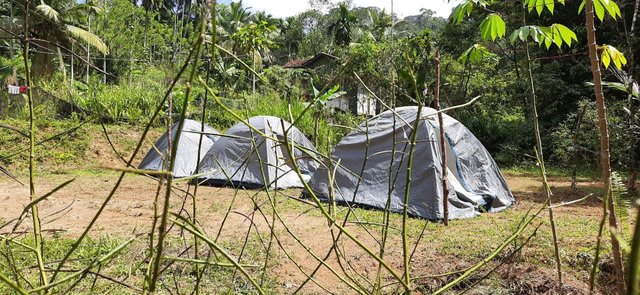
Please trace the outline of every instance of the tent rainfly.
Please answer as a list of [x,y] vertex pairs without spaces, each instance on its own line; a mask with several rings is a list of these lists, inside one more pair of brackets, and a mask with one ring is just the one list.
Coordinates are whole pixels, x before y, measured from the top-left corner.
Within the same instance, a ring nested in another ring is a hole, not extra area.
[[[307,180],[319,164],[314,160],[316,152],[315,148],[302,132],[288,122],[276,117],[268,116],[257,116],[249,118],[248,122],[241,122],[231,127],[216,143],[203,159],[200,166],[202,177],[198,180],[204,184],[219,186],[229,186],[251,188],[257,188],[268,187],[274,189],[280,189],[303,186],[299,176],[292,169],[292,161],[284,144],[285,134],[294,147],[293,153],[297,164],[303,174],[303,179]],[[256,130],[248,128],[248,124]]]
[[[217,141],[219,132],[216,129],[205,124],[203,134],[202,131],[202,124],[197,121],[185,119],[184,124],[180,138],[173,171],[173,176],[177,178],[190,176],[196,171],[198,160],[203,158],[206,153],[213,145]],[[170,153],[169,146],[169,135],[166,131],[154,144],[154,145],[147,153],[138,167],[139,169],[152,170],[162,170],[164,161]],[[175,143],[179,123],[177,121],[170,129],[172,139],[172,144]],[[198,159],[198,145],[200,141],[201,133],[202,135],[202,145],[200,151],[200,156]]]
[[[357,204],[382,209],[388,208],[394,212],[403,212],[408,156],[412,131],[417,116],[418,106],[397,108],[392,111],[386,111],[360,125],[357,130],[344,137],[333,150],[330,163],[317,169],[309,183],[312,190],[320,197],[329,198],[330,189],[329,176],[333,179],[333,197],[337,202]],[[481,211],[498,212],[516,203],[497,165],[478,139],[462,124],[451,117],[443,114],[444,130],[448,145],[447,156],[449,195],[449,219],[471,218],[479,215]],[[409,195],[408,213],[413,216],[434,220],[443,220],[443,205],[442,162],[437,115],[434,109],[424,107],[417,130],[417,137],[412,165]]]

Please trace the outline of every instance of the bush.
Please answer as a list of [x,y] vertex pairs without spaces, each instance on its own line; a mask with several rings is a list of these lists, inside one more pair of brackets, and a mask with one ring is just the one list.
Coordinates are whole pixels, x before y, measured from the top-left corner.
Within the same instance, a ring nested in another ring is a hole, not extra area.
[[[106,121],[116,123],[122,122],[136,124],[146,122],[155,109],[164,92],[165,87],[164,82],[166,75],[165,71],[154,67],[150,67],[142,71],[132,73],[132,82],[124,82],[118,85],[103,84],[99,81],[100,77],[94,75],[88,85],[81,81],[75,81],[72,91],[67,82],[62,81],[59,77],[48,82],[43,82],[41,87],[56,103],[56,117],[68,118],[78,116],[97,116]],[[179,101],[182,89],[176,89],[176,95]]]
[[[551,147],[551,160],[558,166],[570,166],[573,162],[573,147],[572,143],[575,132],[575,128],[576,120],[582,110],[586,105],[586,111],[582,120],[580,131],[577,143],[578,151],[578,163],[588,167],[594,167],[599,165],[600,138],[599,135],[597,111],[594,102],[584,100],[579,102],[579,106],[576,111],[569,114],[566,120],[562,122],[555,128],[550,136]],[[612,102],[608,107],[608,114],[611,158],[613,167],[618,168],[623,167],[628,163],[630,134],[628,132],[628,123],[624,115],[621,111],[623,106],[618,102]]]

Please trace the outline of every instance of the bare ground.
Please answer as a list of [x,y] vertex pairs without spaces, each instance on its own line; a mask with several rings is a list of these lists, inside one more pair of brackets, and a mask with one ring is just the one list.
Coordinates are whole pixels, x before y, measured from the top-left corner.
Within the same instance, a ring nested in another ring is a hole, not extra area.
[[[484,258],[515,230],[517,223],[532,206],[538,208],[544,201],[539,180],[533,175],[506,174],[506,178],[518,202],[512,209],[496,214],[487,214],[471,220],[452,221],[449,227],[416,219],[409,220],[410,251],[417,245],[410,264],[417,292],[430,293],[457,276],[443,274],[466,269]],[[42,158],[38,166],[60,174],[46,174],[36,178],[36,195],[44,195],[66,180],[77,179],[40,204],[43,228],[48,235],[70,239],[78,237],[92,219],[116,183],[119,174],[101,172],[95,173],[89,168],[97,166],[122,167],[122,160],[115,155],[104,136],[94,136],[82,157],[73,161],[87,166],[77,169]],[[267,272],[276,281],[278,293],[290,293],[297,289],[319,263],[317,258],[324,258],[338,232],[313,206],[297,201],[298,190],[279,191],[275,197],[277,210],[282,221],[275,220],[272,258]],[[200,187],[198,195],[198,218],[200,225],[213,240],[220,233],[219,242],[230,248],[230,252],[238,256],[246,235],[250,237],[248,245],[255,253],[252,262],[261,265],[269,242],[273,211],[264,192],[235,190],[226,188]],[[482,275],[500,263],[504,263],[495,273],[472,288],[472,294],[493,294],[498,293],[525,294],[554,293],[556,289],[556,273],[547,215],[533,223],[542,225],[531,242],[515,255],[508,256],[515,246],[511,246],[483,271],[467,280],[464,285],[469,286],[479,281]],[[587,294],[588,271],[601,211],[601,202],[594,196],[584,202],[555,209],[560,242],[565,285],[563,289],[567,294]],[[145,240],[152,227],[157,180],[143,176],[127,175],[88,235],[93,238],[108,236],[124,238],[140,234],[139,239]],[[337,293],[354,293],[339,277],[350,277],[369,288],[367,281],[375,281],[379,265],[360,247],[343,235],[337,245],[343,259],[337,260],[334,252],[314,277],[301,291],[306,294]],[[379,251],[381,212],[357,209],[345,227],[375,253]],[[0,224],[18,217],[29,200],[29,188],[0,177]],[[384,257],[394,271],[402,275],[403,265],[399,215],[392,214],[391,227]],[[565,178],[551,178],[555,203],[568,202],[600,189],[598,182],[580,182],[580,192],[570,192],[570,182]],[[141,131],[114,127],[109,132],[117,150],[132,151]],[[185,194],[177,190],[171,197],[171,211],[189,215],[192,207],[191,198],[184,198]],[[609,278],[604,260],[600,283],[602,293],[609,293]],[[31,226],[30,221],[25,219],[18,231],[28,232]],[[393,282],[392,276],[383,270],[382,282]],[[172,236],[178,238],[184,233],[173,227]],[[390,285],[384,291],[395,293],[397,285]],[[17,162],[13,163],[12,171],[23,171]],[[337,218],[343,220],[346,210],[342,207]],[[132,278],[130,283],[139,285],[140,279]],[[151,139],[161,132],[152,129]],[[22,172],[19,178],[24,181],[28,178]],[[187,189],[186,184],[178,184],[179,189]],[[143,152],[152,143],[147,140]],[[140,162],[141,154],[133,162]],[[146,247],[142,241],[137,247]]]
[[[518,201],[514,207],[504,212],[484,215],[476,219],[452,221],[449,227],[429,222],[411,260],[412,277],[424,277],[415,281],[418,291],[429,293],[451,280],[455,275],[440,276],[436,275],[468,268],[482,259],[512,233],[520,219],[531,206],[541,206],[543,199],[538,182],[534,176],[507,175],[507,180]],[[305,250],[307,246],[316,257],[324,257],[333,244],[332,231],[335,236],[338,230],[328,227],[326,219],[312,206],[296,201],[297,191],[279,191],[276,197],[278,212],[289,229],[302,243],[298,241],[276,220],[274,246],[276,253],[275,265],[270,265],[269,272],[277,281],[279,293],[292,293],[307,277],[299,268],[309,274],[318,264],[318,260]],[[71,239],[79,236],[96,213],[117,180],[116,173],[88,174],[76,175],[48,175],[36,178],[37,194],[42,195],[66,180],[78,178],[40,204],[43,228],[48,233]],[[249,220],[253,213],[253,236],[258,228],[260,242],[255,242],[256,247],[267,247],[270,235],[271,209],[264,192],[248,191],[236,191],[226,188],[200,187],[198,195],[198,220],[209,236],[215,237],[225,217],[228,207],[233,208],[222,228],[220,241],[232,244],[241,242],[252,224]],[[497,261],[505,262],[489,280],[484,281],[472,290],[476,294],[487,294],[497,290],[506,290],[510,293],[521,294],[554,293],[556,276],[547,217],[543,215],[536,223],[543,223],[537,234],[521,252],[511,257],[501,253]],[[582,258],[590,255],[594,246],[598,220],[601,215],[601,204],[595,197],[581,203],[557,208],[556,212],[567,293],[582,294],[588,291],[588,262]],[[90,233],[91,237],[111,236],[126,237],[150,231],[153,219],[157,180],[128,174]],[[327,264],[341,276],[356,277],[361,275],[374,282],[379,265],[353,242],[343,236],[340,240],[338,249],[345,258],[339,261],[332,254]],[[29,188],[2,177],[0,181],[0,219],[3,223],[19,216],[28,201]],[[313,280],[302,291],[310,294],[330,292],[349,293],[353,291],[326,267],[322,267]],[[380,227],[372,224],[364,226],[350,222],[346,228],[377,254],[379,250]],[[385,257],[393,270],[402,275],[402,257],[401,236],[398,230],[391,230]],[[586,192],[570,193],[568,179],[553,178],[550,183],[554,188],[556,203],[579,199]],[[192,210],[190,198],[183,202],[184,193],[172,194],[172,211],[177,212],[184,206],[183,215]],[[380,222],[381,212],[358,209],[355,220]],[[426,221],[411,219],[410,244],[415,243]],[[597,189],[598,184],[594,182],[582,182],[579,187],[589,190]],[[27,219],[19,230],[28,231],[31,223]],[[389,272],[383,272],[383,281],[393,281]],[[472,284],[480,278],[477,274],[464,284]],[[399,228],[399,218],[394,215],[391,223]],[[256,203],[264,214],[254,211]],[[179,232],[175,227],[171,234],[178,236]],[[395,286],[390,286],[386,290],[393,293]],[[183,183],[177,187],[188,189]]]

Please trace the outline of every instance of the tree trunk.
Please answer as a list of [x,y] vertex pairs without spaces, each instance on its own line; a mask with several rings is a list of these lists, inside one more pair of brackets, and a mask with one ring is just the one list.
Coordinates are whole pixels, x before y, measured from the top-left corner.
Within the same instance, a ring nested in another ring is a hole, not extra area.
[[629,116],[629,127],[628,131],[630,135],[630,150],[629,167],[627,183],[626,187],[630,194],[635,194],[637,191],[636,184],[637,176],[637,172],[636,168],[638,164],[638,138],[637,134],[640,130],[638,130],[638,122],[635,121],[636,115],[636,110],[634,101],[631,94],[629,94],[628,102]]
[[[90,56],[90,45],[87,41],[87,54],[86,73],[86,83],[89,84],[90,74],[90,65],[91,61]],[[92,31],[91,30],[91,16],[89,13],[88,18],[88,32]]]
[[[55,71],[56,66],[54,60],[54,54],[48,54],[55,52],[56,48],[45,42],[31,41],[32,43],[37,44],[36,49],[31,58],[32,68],[31,74],[33,81],[37,81],[44,78],[48,78],[52,76]],[[44,52],[48,50],[50,52]],[[49,39],[45,37],[44,39]]]
[[[603,91],[596,36],[593,0],[586,0],[585,10],[587,35],[589,52],[596,102],[598,117],[598,125],[600,133],[600,160],[602,168],[602,175],[604,184],[606,191],[603,214],[607,214],[608,210],[609,224],[613,231],[617,231],[618,229],[612,194],[609,137],[608,126],[605,102]],[[619,243],[615,237],[611,234],[612,256],[613,254],[617,289],[618,293],[621,295],[625,294],[625,288],[624,271]]]
[[74,43],[71,43],[71,47],[70,64],[70,90],[72,95],[74,92],[75,87],[74,80],[74,53],[73,55],[74,49]]
[[[13,66],[12,67],[12,83],[17,85],[17,69],[15,65]],[[13,46],[14,42],[10,40],[8,43],[9,43],[9,51],[11,59],[15,58],[14,57],[14,50]],[[10,1],[10,19],[14,19],[14,16],[13,3],[14,2]]]
[[63,77],[63,81],[65,81],[66,83],[67,77],[66,70],[64,62],[64,59],[60,48],[57,48],[57,53],[59,65],[60,70],[62,71]]
[[[627,188],[630,193],[635,193],[637,190],[636,186],[637,172],[636,168],[638,165],[638,153],[637,148],[638,140],[636,134],[637,130],[635,119],[636,114],[633,100],[630,95],[628,104],[628,108],[630,113],[629,124],[629,132],[631,136],[630,145],[630,155],[628,176],[627,183]],[[631,76],[634,76],[636,61],[636,57],[633,50],[637,41],[635,38],[635,29],[637,22],[637,16],[640,5],[640,0],[636,0],[634,6],[632,20],[627,40],[628,44],[628,51],[630,55],[630,59],[629,68]]]
[[577,184],[577,167],[578,163],[577,158],[578,153],[577,150],[577,142],[579,138],[579,134],[581,126],[582,120],[586,112],[588,104],[584,104],[582,111],[578,114],[578,118],[576,120],[576,124],[574,130],[574,134],[572,140],[572,160],[573,164],[571,176],[571,191],[575,193]]

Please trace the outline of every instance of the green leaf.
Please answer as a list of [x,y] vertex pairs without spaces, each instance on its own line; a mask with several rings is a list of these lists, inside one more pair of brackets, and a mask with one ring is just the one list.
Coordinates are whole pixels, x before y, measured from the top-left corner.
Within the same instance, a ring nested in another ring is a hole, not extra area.
[[481,35],[484,40],[490,40],[495,41],[496,38],[500,38],[505,36],[506,31],[506,27],[505,23],[501,17],[497,13],[492,13],[485,18],[480,25]]
[[554,10],[555,0],[545,0],[545,5],[548,10],[553,14]]
[[552,24],[551,26],[547,27],[531,25],[522,27],[515,30],[510,37],[510,40],[513,44],[518,38],[522,41],[526,41],[529,37],[541,46],[544,45],[548,50],[552,45],[556,45],[560,49],[564,43],[565,44],[570,47],[575,40],[577,43],[577,36],[571,29],[561,24]]
[[540,46],[545,45],[546,49],[549,49],[550,47],[553,43],[554,42],[553,35],[552,31],[550,27],[539,27],[541,32],[541,36],[540,43],[539,41]]
[[617,69],[621,69],[623,65],[627,65],[627,61],[623,53],[617,50],[615,47],[606,44],[602,46],[602,51],[601,58],[603,64],[607,70],[612,60],[614,65]]
[[94,34],[90,32],[72,25],[67,25],[64,25],[66,29],[73,37],[78,38],[86,42],[95,48],[99,51],[104,54],[108,54],[109,50],[107,46],[99,37]]
[[454,8],[451,14],[450,19],[454,24],[456,24],[460,23],[465,16],[469,16],[471,13],[473,8],[474,0],[465,0]]
[[537,15],[541,15],[542,12],[544,8],[543,1],[545,0],[538,0],[535,5],[536,11],[539,14]]
[[50,6],[41,1],[41,4],[36,6],[36,10],[37,10],[43,14],[43,15],[52,20],[55,22],[59,22],[59,13]]
[[525,5],[527,6],[528,12],[530,12],[535,8],[537,8],[538,3],[537,5],[538,0],[525,0]]
[[495,59],[495,55],[492,53],[485,47],[479,44],[474,44],[463,53],[458,59],[461,63],[465,63],[470,62],[468,63],[478,62],[485,59]]
[[513,44],[519,39],[524,42],[530,37],[534,42],[539,43],[540,43],[540,38],[538,37],[542,34],[539,27],[537,26],[531,25],[527,25],[514,30],[510,37],[510,42]]
[[[577,36],[572,30],[565,26],[561,24],[553,24],[551,25],[552,31],[555,35],[556,34],[561,37],[562,41],[568,45],[570,48],[572,44],[572,40],[575,40],[577,43]],[[560,48],[562,44],[560,43],[561,44],[555,44]]]
[[[541,15],[545,8],[550,11],[551,14],[555,13],[554,12],[556,0],[524,0],[524,5],[528,10],[528,12],[530,12],[535,8],[538,15]],[[565,0],[557,0],[557,2],[563,5],[565,4]]]
[[613,18],[616,19],[621,16],[620,10],[617,4],[612,0],[594,0],[594,2],[600,2],[602,6],[606,9],[607,13]]
[[602,22],[604,17],[604,13],[605,11],[603,6],[600,0],[593,0],[593,2],[595,13],[599,20]]
[[608,68],[610,64],[611,58],[607,51],[603,51],[602,55],[601,56],[602,62],[606,69],[607,68]]
[[623,84],[619,82],[609,82],[603,81],[602,84],[604,86],[608,88],[609,88],[625,92],[627,92],[627,87]]

